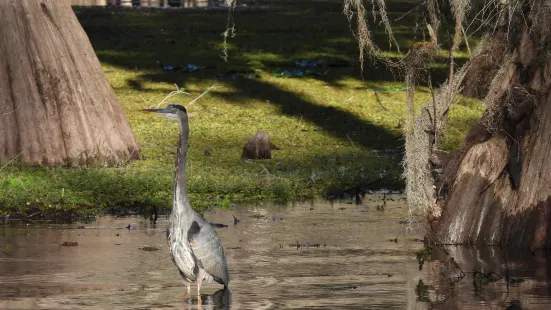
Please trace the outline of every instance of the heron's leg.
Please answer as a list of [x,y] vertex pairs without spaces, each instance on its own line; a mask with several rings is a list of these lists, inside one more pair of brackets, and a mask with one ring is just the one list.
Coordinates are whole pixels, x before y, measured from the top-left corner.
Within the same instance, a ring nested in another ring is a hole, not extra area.
[[203,268],[199,268],[199,270],[197,278],[197,293],[200,297],[200,288],[203,280],[205,276],[205,270]]
[[184,287],[185,285],[187,289],[187,293],[189,296],[191,289],[191,283],[186,281],[183,281]]

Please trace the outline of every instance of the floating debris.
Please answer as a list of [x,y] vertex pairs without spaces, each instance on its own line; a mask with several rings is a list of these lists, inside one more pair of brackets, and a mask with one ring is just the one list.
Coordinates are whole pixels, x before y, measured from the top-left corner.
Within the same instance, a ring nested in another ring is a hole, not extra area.
[[[322,247],[322,245],[318,243],[302,242],[297,241],[296,243],[290,244],[287,246],[292,247],[297,248],[297,249],[301,247],[310,248],[315,247],[313,248],[317,248]],[[326,244],[323,244],[323,247],[326,247]]]
[[271,217],[258,214],[255,214],[250,216],[250,217],[257,219],[277,221],[283,220],[283,218],[281,217],[275,216],[271,216]]
[[155,247],[147,246],[146,247],[140,248],[138,249],[140,250],[150,252],[154,251],[158,251],[159,249]]
[[233,215],[232,214],[233,220],[234,225],[235,225],[241,221],[238,219]]
[[77,246],[80,244],[77,242],[71,242],[68,241],[64,242],[60,245],[63,246]]
[[225,224],[224,224],[209,222],[209,223],[212,227],[219,228],[225,228],[229,226]]
[[351,290],[355,290],[359,288],[359,286],[357,285],[346,285],[348,286],[344,286],[332,287],[324,288],[325,290],[334,291],[340,291]]
[[113,227],[105,226],[78,226],[77,229],[109,229]]

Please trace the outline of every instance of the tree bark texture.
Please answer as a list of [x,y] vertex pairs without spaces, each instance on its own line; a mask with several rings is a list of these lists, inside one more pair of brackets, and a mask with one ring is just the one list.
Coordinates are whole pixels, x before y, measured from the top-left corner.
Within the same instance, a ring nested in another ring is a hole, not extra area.
[[538,30],[538,26],[534,23],[519,29],[517,39],[511,42],[512,48],[502,63],[502,67],[493,80],[486,98],[487,109],[483,117],[467,136],[463,146],[444,167],[444,176],[441,184],[437,184],[441,194],[445,192],[443,188],[450,188],[449,195],[441,196],[439,203],[442,207],[442,216],[432,224],[434,235],[442,244],[494,244],[536,248],[551,246],[551,192],[551,73],[550,34]]
[[31,165],[113,165],[127,159],[138,159],[140,151],[137,140],[105,76],[88,38],[67,1],[47,0],[28,0],[22,1],[0,0],[0,158],[9,159],[16,157]]

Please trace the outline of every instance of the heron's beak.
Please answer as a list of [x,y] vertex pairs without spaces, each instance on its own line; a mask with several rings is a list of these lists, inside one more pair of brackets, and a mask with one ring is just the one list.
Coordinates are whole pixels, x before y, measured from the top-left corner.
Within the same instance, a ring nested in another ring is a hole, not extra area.
[[144,113],[148,113],[163,114],[171,113],[173,112],[169,109],[165,108],[156,108],[152,109],[145,109],[139,110]]

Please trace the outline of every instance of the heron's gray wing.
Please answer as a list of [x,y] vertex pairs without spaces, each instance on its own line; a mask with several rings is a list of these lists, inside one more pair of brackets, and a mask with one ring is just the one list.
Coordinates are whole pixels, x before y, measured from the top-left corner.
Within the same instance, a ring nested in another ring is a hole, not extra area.
[[[166,233],[167,241],[168,246],[171,259],[175,264],[178,268],[182,277],[186,281],[193,281],[196,279],[199,269],[199,268],[203,268],[199,259],[195,255],[189,245],[185,246],[179,246],[173,247],[172,242],[170,226],[169,226]],[[176,241],[180,243],[182,241]]]
[[197,216],[188,231],[188,239],[190,242],[193,252],[205,271],[218,282],[227,286],[229,282],[229,274],[222,244],[217,233],[211,225],[199,216]]

